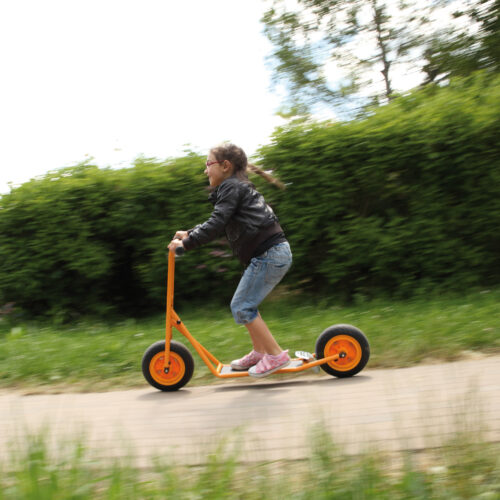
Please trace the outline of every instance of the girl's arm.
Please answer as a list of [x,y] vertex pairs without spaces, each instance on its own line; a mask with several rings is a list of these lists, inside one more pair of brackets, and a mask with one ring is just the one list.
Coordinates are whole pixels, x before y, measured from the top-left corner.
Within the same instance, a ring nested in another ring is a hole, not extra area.
[[222,235],[229,220],[236,210],[239,202],[239,191],[238,184],[233,182],[225,182],[219,186],[217,193],[217,197],[213,212],[207,221],[197,226],[189,232],[189,236],[182,240],[185,249],[190,250],[207,243]]

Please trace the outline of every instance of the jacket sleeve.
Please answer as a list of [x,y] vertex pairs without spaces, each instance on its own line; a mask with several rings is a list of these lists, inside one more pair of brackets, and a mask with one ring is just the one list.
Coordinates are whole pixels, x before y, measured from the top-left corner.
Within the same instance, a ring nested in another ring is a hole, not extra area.
[[183,245],[186,250],[190,250],[207,243],[222,235],[229,220],[236,210],[239,202],[239,190],[237,184],[228,182],[220,185],[217,194],[216,202],[212,213],[209,219],[203,223],[196,226],[190,231],[188,237],[183,240]]

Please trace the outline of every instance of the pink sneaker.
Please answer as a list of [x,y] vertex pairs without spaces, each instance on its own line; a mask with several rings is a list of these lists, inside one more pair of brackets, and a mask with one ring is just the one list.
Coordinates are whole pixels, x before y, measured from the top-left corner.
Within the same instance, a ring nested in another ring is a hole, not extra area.
[[278,370],[287,366],[290,362],[290,358],[288,354],[288,350],[286,350],[275,356],[274,355],[266,354],[263,357],[256,365],[249,369],[249,375],[257,378],[264,377],[273,373]]
[[236,371],[244,371],[257,364],[265,355],[254,350],[253,350],[251,352],[240,359],[234,360],[231,363],[231,368]]

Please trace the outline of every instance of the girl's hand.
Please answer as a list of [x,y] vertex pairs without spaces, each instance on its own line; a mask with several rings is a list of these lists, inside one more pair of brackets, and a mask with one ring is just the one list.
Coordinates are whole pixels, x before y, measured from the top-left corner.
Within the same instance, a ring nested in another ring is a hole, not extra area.
[[174,236],[174,239],[179,239],[181,240],[188,237],[188,231],[177,231]]
[[182,240],[174,238],[170,243],[169,242],[168,248],[170,251],[175,252],[175,249],[178,247],[183,247],[183,243]]

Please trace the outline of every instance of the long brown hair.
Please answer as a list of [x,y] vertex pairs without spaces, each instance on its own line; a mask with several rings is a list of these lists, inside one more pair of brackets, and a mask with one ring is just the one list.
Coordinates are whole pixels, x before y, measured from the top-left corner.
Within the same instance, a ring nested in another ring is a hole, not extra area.
[[224,143],[211,149],[210,153],[214,155],[218,162],[223,162],[227,159],[233,166],[235,176],[242,181],[246,182],[250,182],[248,178],[248,172],[254,173],[262,177],[279,188],[284,189],[285,185],[280,181],[268,173],[256,166],[248,163],[247,157],[243,149],[231,143]]

